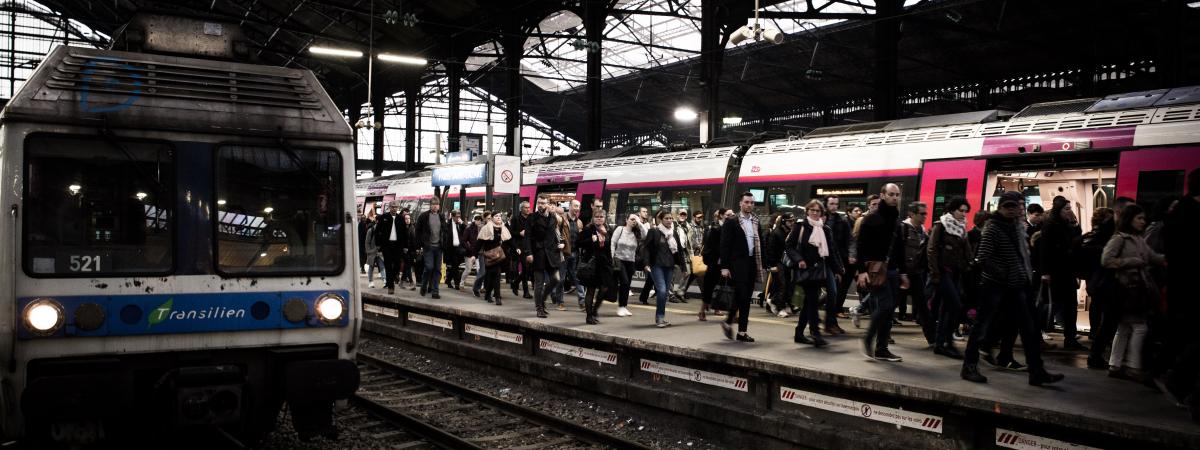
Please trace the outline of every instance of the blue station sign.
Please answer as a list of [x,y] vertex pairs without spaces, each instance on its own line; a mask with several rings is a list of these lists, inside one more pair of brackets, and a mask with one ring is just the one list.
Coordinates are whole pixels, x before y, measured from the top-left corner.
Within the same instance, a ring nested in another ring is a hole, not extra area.
[[432,173],[432,186],[438,186],[465,185],[481,185],[487,183],[487,164],[470,164],[466,165],[441,166],[433,168]]

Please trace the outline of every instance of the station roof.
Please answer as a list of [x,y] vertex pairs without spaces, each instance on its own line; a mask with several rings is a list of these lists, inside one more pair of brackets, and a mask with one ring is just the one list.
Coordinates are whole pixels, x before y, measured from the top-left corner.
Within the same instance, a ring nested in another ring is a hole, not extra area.
[[[253,45],[252,53],[261,63],[312,69],[343,109],[366,102],[366,58],[351,60],[314,56],[306,49],[320,45],[421,55],[432,61],[428,69],[418,75],[405,67],[376,64],[376,87],[395,90],[406,77],[441,77],[439,62],[451,55],[466,55],[467,81],[503,99],[507,93],[505,68],[498,58],[504,35],[518,28],[524,37],[523,110],[578,141],[586,131],[586,98],[583,86],[586,49],[580,17],[582,0],[550,1],[512,0],[374,0],[117,0],[109,1],[41,0],[49,8],[112,37],[137,12],[171,12],[241,23]],[[896,79],[902,117],[993,109],[1019,110],[1030,103],[1200,83],[1200,36],[1193,32],[1200,24],[1198,2],[1121,0],[1035,2],[1010,0],[908,0],[902,10]],[[873,119],[869,101],[876,88],[874,1],[845,0],[762,0],[762,25],[786,33],[782,45],[751,41],[725,47],[720,88],[723,116],[743,118],[730,132],[768,128],[806,131],[824,125]],[[660,133],[695,138],[697,126],[674,124],[671,113],[679,106],[701,107],[699,42],[700,0],[613,0],[603,42],[603,138],[619,146],[621,136]],[[753,0],[713,0],[720,4],[727,28],[748,22],[754,8]]]

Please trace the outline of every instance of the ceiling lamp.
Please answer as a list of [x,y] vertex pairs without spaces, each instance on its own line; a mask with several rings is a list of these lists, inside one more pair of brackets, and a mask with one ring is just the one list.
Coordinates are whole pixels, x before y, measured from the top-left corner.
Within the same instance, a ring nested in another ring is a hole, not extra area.
[[411,56],[395,55],[384,53],[378,54],[378,59],[382,61],[423,66],[428,64],[427,59]]
[[698,119],[698,113],[691,108],[687,107],[678,107],[674,112],[674,116],[676,120],[685,122],[689,122]]
[[314,54],[333,56],[358,58],[364,56],[361,51],[350,49],[344,49],[315,46],[310,46],[309,51]]

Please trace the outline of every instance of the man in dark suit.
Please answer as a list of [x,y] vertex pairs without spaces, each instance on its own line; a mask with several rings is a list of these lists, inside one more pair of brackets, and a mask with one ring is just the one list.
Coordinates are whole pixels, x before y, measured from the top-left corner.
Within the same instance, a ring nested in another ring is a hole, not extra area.
[[398,202],[392,202],[389,206],[387,213],[379,217],[379,222],[375,229],[375,242],[379,243],[383,254],[386,276],[385,285],[390,295],[395,293],[395,283],[400,273],[400,268],[404,251],[407,247],[408,235],[407,228],[399,215],[399,207]]
[[512,237],[512,244],[519,257],[511,259],[512,263],[510,282],[514,295],[519,295],[518,285],[524,289],[524,298],[533,298],[529,291],[528,283],[531,278],[531,267],[526,261],[528,255],[526,248],[529,237],[529,222],[532,215],[529,202],[524,201],[519,204],[520,213],[511,218],[509,226]]
[[433,299],[440,299],[439,288],[441,277],[442,254],[442,237],[449,233],[449,221],[440,211],[440,198],[435,196],[431,198],[430,210],[421,213],[418,217],[416,223],[416,242],[423,249],[424,275],[421,281],[420,295],[424,296],[429,291]]
[[735,340],[754,343],[754,339],[747,334],[748,318],[753,290],[756,282],[761,280],[763,268],[758,218],[753,214],[754,198],[750,192],[743,192],[740,198],[738,214],[731,220],[726,220],[721,229],[720,252],[721,276],[732,281],[735,294],[733,304],[722,326],[725,336],[730,339],[734,339],[732,328],[734,320],[738,320],[738,332]]
[[534,278],[535,301],[537,317],[542,318],[548,317],[545,307],[545,300],[555,289],[560,280],[559,273],[559,268],[562,264],[563,258],[562,249],[563,243],[556,232],[557,226],[556,215],[552,213],[549,204],[549,198],[545,195],[539,195],[537,201],[537,212],[527,217],[527,238],[523,241],[525,258],[527,267],[532,267]]
[[441,243],[447,274],[445,278],[447,287],[457,290],[461,290],[461,268],[466,252],[466,245],[465,226],[461,218],[460,211],[454,209],[450,214],[449,221],[443,228]]

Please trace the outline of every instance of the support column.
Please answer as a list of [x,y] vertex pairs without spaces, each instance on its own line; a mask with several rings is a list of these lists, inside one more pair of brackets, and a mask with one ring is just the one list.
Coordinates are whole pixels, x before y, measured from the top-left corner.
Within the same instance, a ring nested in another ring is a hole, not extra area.
[[460,139],[461,135],[460,130],[460,106],[461,102],[460,100],[462,69],[462,64],[455,60],[451,60],[443,62],[447,72],[448,86],[448,145],[447,152],[456,152],[461,150]]
[[524,32],[518,24],[507,28],[502,41],[508,88],[507,93],[504,99],[506,108],[505,143],[506,155],[521,157],[522,149],[520,141],[520,117],[522,94],[522,76],[519,71],[524,47]]
[[420,85],[419,81],[411,81],[405,85],[405,163],[406,171],[410,171],[415,170],[416,155],[417,127],[417,103],[419,99],[420,91]]
[[384,156],[384,115],[386,94],[384,89],[379,89],[371,93],[370,103],[372,107],[373,137],[372,170],[373,176],[377,177],[382,176]]
[[702,0],[701,5],[702,10],[701,31],[701,83],[704,88],[703,97],[701,144],[720,137],[723,117],[720,108],[720,80],[722,69],[725,39],[720,16],[717,11],[719,2],[715,0]]
[[876,14],[878,18],[874,24],[875,40],[875,55],[874,92],[873,99],[875,120],[885,120],[896,119],[899,115],[898,100],[899,92],[897,75],[898,69],[898,42],[900,38],[900,20],[896,17],[902,10],[902,0],[877,0],[876,5]]
[[587,0],[585,4],[584,17],[584,26],[588,47],[586,63],[586,83],[585,87],[587,100],[586,129],[584,142],[582,147],[584,151],[592,151],[599,150],[601,138],[602,104],[602,42],[607,13],[607,0]]

